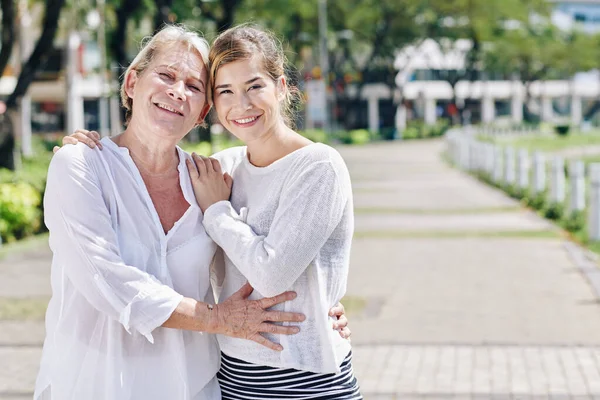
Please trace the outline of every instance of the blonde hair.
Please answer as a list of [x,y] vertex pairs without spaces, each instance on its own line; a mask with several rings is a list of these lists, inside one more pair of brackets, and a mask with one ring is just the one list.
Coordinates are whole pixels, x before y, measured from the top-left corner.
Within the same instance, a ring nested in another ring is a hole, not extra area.
[[[285,69],[288,63],[280,42],[275,35],[256,26],[249,24],[244,24],[229,29],[219,35],[213,42],[209,55],[209,71],[208,100],[211,105],[213,104],[214,88],[217,73],[219,68],[230,63],[251,58],[255,55],[259,55],[262,59],[263,67],[269,77],[276,83],[281,76],[285,77]],[[285,124],[293,128],[294,114],[298,104],[302,103],[302,96],[299,90],[286,80],[284,98],[282,102],[282,114]]]
[[[125,77],[132,71],[136,71],[138,75],[143,74],[159,52],[175,45],[182,45],[186,47],[188,51],[194,51],[199,55],[205,65],[208,66],[209,43],[203,37],[181,25],[166,25],[158,32],[153,36],[145,38],[142,42],[141,49],[134,59],[128,67],[125,73]],[[126,94],[125,79],[120,90],[120,94],[122,106],[126,109],[126,124],[131,120],[133,100]]]

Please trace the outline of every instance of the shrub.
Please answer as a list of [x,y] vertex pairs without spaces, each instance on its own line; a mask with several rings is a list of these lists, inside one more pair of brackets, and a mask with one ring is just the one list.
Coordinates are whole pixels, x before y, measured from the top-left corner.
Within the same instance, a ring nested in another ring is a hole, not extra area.
[[0,235],[3,242],[10,242],[38,232],[41,226],[41,210],[40,208],[42,196],[40,192],[30,184],[23,182],[17,183],[0,183]]
[[326,143],[330,142],[327,134],[324,130],[320,129],[308,129],[298,133],[302,134],[305,137],[314,142]]
[[544,211],[544,216],[549,219],[553,220],[557,220],[561,219],[564,214],[564,206],[560,203],[551,203]]
[[586,215],[584,211],[578,210],[574,210],[576,211],[571,212],[567,219],[564,222],[564,228],[571,232],[576,232],[583,229],[586,224]]
[[554,128],[555,132],[559,135],[564,136],[568,135],[568,134],[570,130],[570,125],[566,124],[557,124],[559,125],[555,125]]
[[545,208],[546,204],[546,193],[539,193],[537,194],[530,194],[526,197],[525,201],[527,206],[531,207],[537,210],[542,210]]

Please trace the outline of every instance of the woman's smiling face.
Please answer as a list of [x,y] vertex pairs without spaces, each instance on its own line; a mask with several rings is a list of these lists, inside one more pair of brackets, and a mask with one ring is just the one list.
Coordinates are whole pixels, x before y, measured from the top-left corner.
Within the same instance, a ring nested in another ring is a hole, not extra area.
[[128,96],[133,99],[131,123],[143,127],[148,131],[164,137],[167,136],[178,140],[184,137],[195,125],[203,120],[209,108],[206,98],[206,89],[208,73],[206,67],[199,56],[182,45],[172,49],[166,49],[157,54],[152,62],[144,72],[138,75],[136,71],[132,71],[126,78],[126,88]]
[[241,140],[247,143],[258,138],[272,131],[274,127],[282,121],[280,103],[285,85],[285,80],[282,76],[275,83],[264,69],[261,58],[257,56],[253,57],[233,62],[220,66],[216,74],[213,94],[214,104],[219,120],[224,127]]

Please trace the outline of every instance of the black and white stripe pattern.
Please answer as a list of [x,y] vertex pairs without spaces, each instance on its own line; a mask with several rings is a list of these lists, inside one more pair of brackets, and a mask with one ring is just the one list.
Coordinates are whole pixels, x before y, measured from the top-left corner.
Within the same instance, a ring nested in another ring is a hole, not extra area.
[[221,353],[221,368],[217,376],[221,387],[222,399],[227,400],[287,399],[306,400],[362,400],[359,387],[352,368],[352,353],[350,352],[341,365],[341,374],[322,374],[292,369],[285,369],[256,365],[237,359]]

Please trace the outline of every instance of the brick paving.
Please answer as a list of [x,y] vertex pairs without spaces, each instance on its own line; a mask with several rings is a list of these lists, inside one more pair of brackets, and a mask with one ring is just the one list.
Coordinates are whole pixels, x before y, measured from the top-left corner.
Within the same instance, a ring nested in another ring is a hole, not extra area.
[[[600,399],[600,306],[596,295],[567,251],[562,239],[529,237],[526,232],[555,230],[551,225],[525,210],[519,211],[517,202],[444,164],[440,157],[444,142],[439,141],[388,143],[340,149],[353,175],[355,195],[357,238],[354,244],[348,295],[365,298],[366,308],[351,316],[354,350],[354,365],[367,400],[408,399]],[[13,400],[31,398],[43,337],[43,321],[0,321],[0,399]],[[35,249],[0,260],[0,297],[48,296],[49,252],[44,244]],[[397,233],[418,231],[432,234],[424,237],[400,237]],[[434,237],[441,232],[463,232],[460,238]],[[494,232],[513,231],[512,237],[495,237]]]

